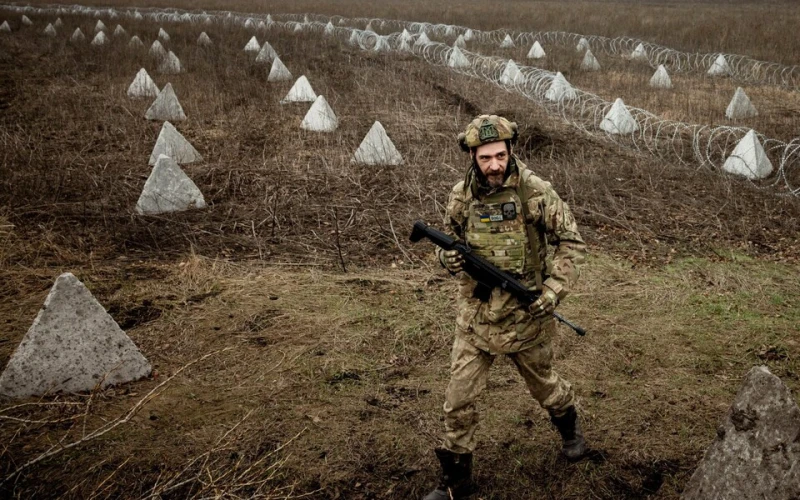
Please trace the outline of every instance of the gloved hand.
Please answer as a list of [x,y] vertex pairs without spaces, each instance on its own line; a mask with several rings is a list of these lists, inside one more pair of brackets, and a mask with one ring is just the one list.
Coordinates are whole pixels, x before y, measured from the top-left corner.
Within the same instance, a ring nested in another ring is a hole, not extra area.
[[463,257],[458,250],[442,250],[439,255],[440,261],[445,268],[450,272],[454,274],[462,270],[462,266],[464,261]]
[[559,302],[558,296],[553,290],[546,286],[544,286],[541,294],[537,300],[529,306],[529,311],[534,319],[538,319],[544,317],[553,313]]

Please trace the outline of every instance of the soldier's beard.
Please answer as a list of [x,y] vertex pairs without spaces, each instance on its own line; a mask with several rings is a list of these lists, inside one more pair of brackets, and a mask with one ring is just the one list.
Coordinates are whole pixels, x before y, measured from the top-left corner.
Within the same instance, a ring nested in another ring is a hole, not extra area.
[[502,186],[505,180],[505,171],[496,173],[486,175],[487,185],[488,183],[489,187],[496,188]]
[[487,175],[483,173],[477,163],[473,163],[475,174],[480,184],[487,187],[492,188],[501,187],[505,181],[508,170],[508,166],[501,172],[491,174]]

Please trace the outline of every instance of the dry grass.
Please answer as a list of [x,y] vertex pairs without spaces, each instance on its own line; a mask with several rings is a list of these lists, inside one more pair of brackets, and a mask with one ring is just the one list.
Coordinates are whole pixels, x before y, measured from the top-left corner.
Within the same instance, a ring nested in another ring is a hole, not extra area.
[[[606,453],[606,460],[567,466],[556,459],[557,444],[544,415],[529,402],[509,363],[498,363],[481,406],[485,409],[477,472],[485,498],[606,498],[677,497],[744,374],[752,364],[767,363],[797,394],[800,347],[792,337],[797,324],[798,201],[754,189],[737,179],[660,162],[589,139],[546,116],[523,99],[404,57],[370,55],[312,37],[275,34],[268,37],[295,76],[305,74],[338,114],[341,128],[329,136],[298,131],[305,107],[277,105],[291,84],[266,84],[266,69],[247,61],[242,51],[250,32],[209,28],[216,47],[207,52],[194,46],[199,27],[167,25],[174,49],[189,72],[164,79],[144,54],[130,54],[118,43],[99,51],[24,32],[0,37],[0,263],[5,275],[0,290],[0,366],[4,366],[58,273],[70,270],[80,277],[147,355],[159,374],[155,379],[88,395],[52,396],[23,407],[0,405],[0,472],[4,476],[61,440],[71,443],[125,413],[159,383],[202,354],[232,348],[182,371],[126,425],[42,462],[1,487],[16,497],[133,497],[246,496],[334,498],[406,498],[419,496],[433,481],[432,448],[438,441],[453,317],[452,283],[438,274],[427,246],[410,247],[404,236],[415,218],[438,222],[446,195],[466,166],[453,137],[475,113],[500,111],[521,123],[520,155],[567,198],[594,253],[581,288],[562,309],[591,330],[588,338],[561,337],[559,369],[577,385],[591,441]],[[295,2],[282,9],[444,21],[483,27],[570,29],[589,33],[638,35],[668,44],[697,42],[697,49],[723,42],[700,34],[707,26],[698,14],[682,33],[667,30],[685,19],[686,6],[630,6],[617,25],[601,25],[584,4],[514,4],[518,9],[487,17],[485,4],[461,3],[459,8],[419,2],[350,2],[343,3]],[[127,100],[125,89],[140,66],[147,67],[160,86],[171,80],[189,118],[177,126],[207,160],[184,168],[204,193],[211,208],[167,217],[135,217],[131,213],[150,167],[145,164],[160,127],[141,118],[149,103]],[[407,161],[400,169],[351,166],[350,156],[374,120],[381,120]],[[642,91],[630,103],[677,117],[708,113],[681,100],[656,99]],[[150,45],[159,27],[126,21],[124,27]],[[63,32],[92,32],[93,20],[65,16]],[[228,9],[279,11],[275,2],[225,2]],[[621,74],[597,92],[631,92],[632,79]],[[796,118],[766,114],[764,126],[787,132]],[[708,83],[694,95],[703,101],[721,87]],[[772,19],[766,7],[752,8],[752,19]],[[797,53],[792,41],[780,40],[782,54]],[[727,38],[723,48],[736,53],[739,39]],[[750,27],[743,40],[755,40],[760,32]],[[719,19],[739,19],[726,6]],[[770,26],[796,22],[784,15]],[[220,1],[192,5],[221,8]],[[787,101],[778,90],[770,102]],[[664,22],[646,25],[647,15]]]
[[[146,297],[160,316],[127,330],[153,363],[159,378],[92,395],[91,411],[84,416],[86,397],[60,397],[63,406],[35,406],[0,413],[23,418],[30,422],[3,422],[4,461],[10,469],[47,449],[53,440],[90,430],[123,413],[144,394],[200,354],[230,349],[183,371],[127,424],[102,438],[43,462],[9,487],[16,496],[56,496],[72,489],[71,496],[136,497],[186,481],[171,494],[181,497],[213,491],[248,496],[241,475],[273,496],[308,493],[315,498],[407,498],[421,495],[433,479],[434,462],[430,450],[439,440],[441,396],[447,381],[447,363],[453,316],[453,283],[440,274],[385,268],[338,273],[225,262],[190,256],[180,263],[153,268],[148,279],[142,269],[123,266],[79,271],[103,304],[116,304],[120,321]],[[657,489],[659,498],[675,498],[709,441],[743,374],[753,364],[766,364],[797,393],[800,347],[792,333],[797,321],[797,270],[791,266],[738,260],[682,259],[660,270],[642,270],[606,257],[592,258],[581,287],[562,312],[582,322],[591,333],[582,339],[563,331],[559,343],[559,371],[576,385],[588,435],[605,459],[567,467],[557,459],[557,441],[544,413],[529,400],[511,364],[499,359],[480,404],[483,418],[477,468],[483,498],[520,498],[531,494],[561,498],[637,498]],[[8,303],[25,317],[34,315],[38,303],[19,300]],[[37,421],[73,416],[62,424]]]
[[[413,58],[368,55],[308,36],[274,35],[271,41],[296,75],[307,74],[318,92],[326,96],[341,120],[340,131],[332,135],[295,132],[305,110],[302,105],[282,106],[276,103],[290,85],[265,83],[266,69],[248,62],[241,52],[249,33],[216,28],[209,31],[218,46],[208,53],[195,46],[197,27],[169,26],[173,41],[169,44],[190,71],[168,78],[155,74],[155,64],[144,53],[132,54],[117,44],[100,51],[39,37],[5,37],[8,54],[2,63],[9,82],[6,102],[10,106],[2,118],[4,152],[0,193],[16,242],[3,252],[7,262],[29,265],[62,264],[117,258],[120,254],[152,256],[183,254],[193,248],[202,254],[338,265],[408,259],[394,240],[415,219],[440,220],[449,187],[461,177],[466,162],[451,140],[470,116],[480,112],[503,112],[523,124],[520,155],[543,176],[553,180],[573,207],[593,243],[629,254],[631,239],[639,250],[649,241],[671,242],[656,254],[689,246],[728,245],[788,258],[795,256],[798,202],[753,189],[744,182],[691,168],[665,165],[650,158],[614,151],[544,116],[523,99],[499,92],[493,87],[428,67]],[[140,65],[152,71],[161,86],[170,80],[190,118],[177,127],[207,157],[207,162],[186,167],[212,208],[170,217],[132,217],[131,212],[149,168],[143,159],[148,157],[160,125],[140,118],[149,103],[130,101],[123,92]],[[375,169],[350,165],[350,156],[375,118],[382,122],[408,161],[401,169]],[[130,24],[128,29],[150,43],[158,30],[155,26]],[[91,33],[91,20],[66,18],[65,33],[80,23]]]

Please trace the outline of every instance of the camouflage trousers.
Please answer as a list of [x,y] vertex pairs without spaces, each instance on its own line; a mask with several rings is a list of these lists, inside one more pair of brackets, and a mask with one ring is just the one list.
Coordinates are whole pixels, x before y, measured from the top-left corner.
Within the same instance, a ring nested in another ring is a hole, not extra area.
[[[455,453],[472,453],[476,445],[475,433],[479,422],[479,415],[475,401],[486,386],[490,368],[496,356],[479,349],[460,335],[457,335],[451,353],[451,378],[446,391],[444,407],[445,417],[445,436],[443,447]],[[537,345],[517,352],[505,354],[513,361],[524,380],[531,395],[542,407],[556,416],[562,416],[574,403],[574,394],[570,383],[558,375],[551,367],[553,358],[552,341],[549,339]]]

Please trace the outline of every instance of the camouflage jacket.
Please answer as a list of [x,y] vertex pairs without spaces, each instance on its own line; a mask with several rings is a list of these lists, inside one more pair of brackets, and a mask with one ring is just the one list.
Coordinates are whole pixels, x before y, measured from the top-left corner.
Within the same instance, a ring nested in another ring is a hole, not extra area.
[[[586,252],[586,245],[578,231],[576,222],[567,204],[563,202],[549,183],[532,174],[519,159],[513,157],[508,166],[510,172],[502,187],[492,190],[478,184],[474,176],[468,175],[466,180],[458,183],[450,193],[445,216],[445,231],[461,239],[466,239],[467,220],[471,203],[500,190],[513,190],[527,207],[529,218],[526,223],[534,225],[538,243],[527,248],[531,256],[533,246],[538,248],[542,283],[557,293],[561,301],[577,283]],[[493,289],[489,300],[484,302],[473,296],[476,283],[468,274],[461,272],[457,304],[459,311],[457,319],[457,333],[482,350],[495,354],[515,352],[534,346],[549,339],[555,330],[555,319],[551,316],[534,321],[525,307],[507,292],[498,288]],[[532,289],[536,289],[535,269],[516,277]],[[552,261],[547,258],[548,244],[553,247]],[[519,185],[521,177],[526,183],[523,191]],[[522,200],[522,191],[526,194],[528,200]],[[437,258],[441,249],[437,248]]]

